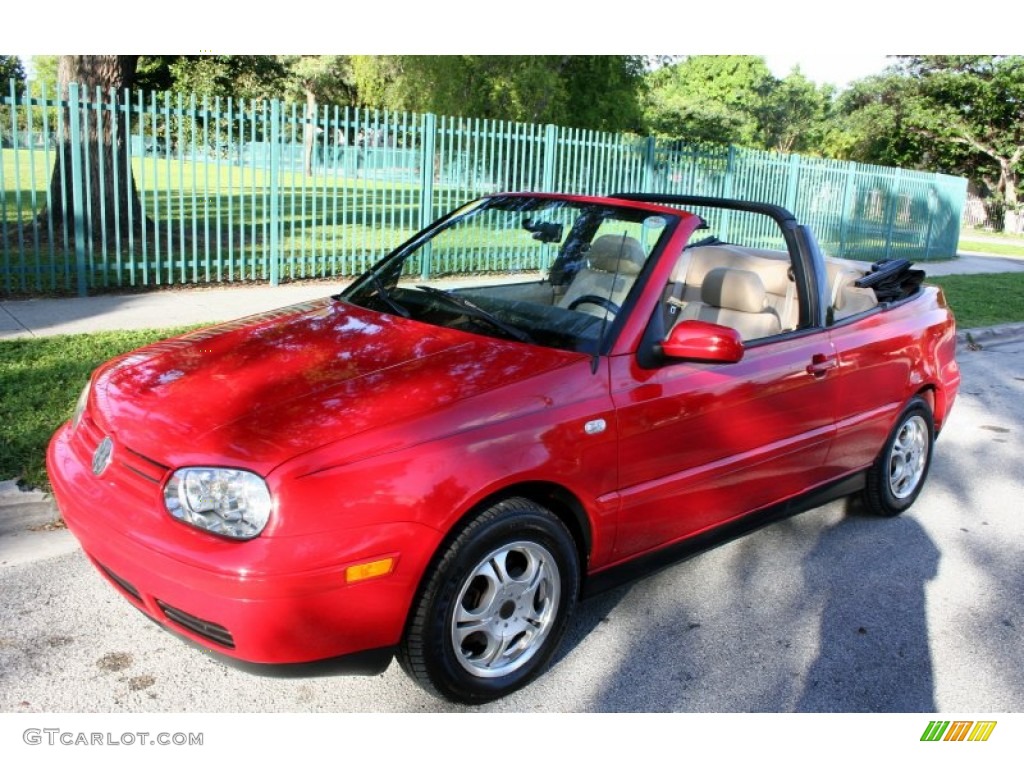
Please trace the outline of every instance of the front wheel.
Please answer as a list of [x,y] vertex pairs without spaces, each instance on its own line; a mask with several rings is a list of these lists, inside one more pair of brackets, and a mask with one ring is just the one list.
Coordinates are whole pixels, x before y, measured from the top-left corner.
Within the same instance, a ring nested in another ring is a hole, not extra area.
[[868,509],[876,514],[884,516],[895,516],[911,506],[923,488],[930,466],[934,436],[934,427],[932,413],[926,402],[918,396],[906,406],[875,463],[868,472],[864,498]]
[[471,521],[447,548],[430,573],[412,612],[399,652],[399,660],[405,670],[423,687],[448,699],[463,703],[483,703],[503,696],[527,684],[542,671],[557,648],[577,596],[579,584],[579,560],[573,540],[563,523],[550,511],[527,499],[513,498],[496,504]]

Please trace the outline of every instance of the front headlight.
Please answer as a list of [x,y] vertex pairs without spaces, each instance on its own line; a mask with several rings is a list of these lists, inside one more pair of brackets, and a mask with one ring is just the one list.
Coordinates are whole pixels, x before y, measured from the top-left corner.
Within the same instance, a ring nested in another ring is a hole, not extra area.
[[250,539],[259,535],[267,524],[272,507],[271,495],[265,481],[256,474],[242,470],[211,467],[192,467],[176,470],[164,488],[165,507],[173,517],[203,530],[236,539]]

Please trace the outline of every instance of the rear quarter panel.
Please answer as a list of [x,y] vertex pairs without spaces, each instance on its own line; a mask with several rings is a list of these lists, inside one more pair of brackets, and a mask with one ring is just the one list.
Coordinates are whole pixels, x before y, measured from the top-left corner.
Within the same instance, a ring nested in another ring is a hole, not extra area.
[[827,461],[836,474],[868,467],[878,454],[904,405],[915,395],[922,394],[932,406],[937,430],[943,425],[955,398],[959,385],[959,371],[955,358],[955,322],[940,290],[927,285],[920,294],[897,305],[859,317],[851,318],[831,328],[830,335],[839,359],[839,367],[834,373],[840,378],[837,409],[837,437]]

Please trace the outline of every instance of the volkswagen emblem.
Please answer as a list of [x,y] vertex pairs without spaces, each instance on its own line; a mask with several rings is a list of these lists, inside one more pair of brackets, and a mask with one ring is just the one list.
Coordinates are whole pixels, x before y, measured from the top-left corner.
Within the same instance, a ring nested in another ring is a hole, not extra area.
[[98,476],[104,472],[110,464],[113,451],[113,443],[109,436],[104,438],[95,450],[92,460],[92,470],[94,474]]

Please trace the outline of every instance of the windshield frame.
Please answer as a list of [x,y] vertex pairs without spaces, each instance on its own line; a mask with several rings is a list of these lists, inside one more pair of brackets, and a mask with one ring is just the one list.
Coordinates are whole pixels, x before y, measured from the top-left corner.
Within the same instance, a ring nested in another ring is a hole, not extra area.
[[[537,328],[530,324],[523,324],[520,329],[531,338],[529,342],[540,346],[568,349],[591,355],[609,353],[648,281],[649,274],[671,241],[680,222],[686,215],[683,211],[605,198],[544,193],[504,193],[477,198],[457,208],[414,235],[375,263],[333,299],[434,326],[454,327],[419,317],[407,318],[388,306],[395,300],[394,292],[408,292],[403,283],[424,283],[423,276],[407,269],[406,262],[445,231],[458,227],[460,223],[487,210],[505,210],[517,216],[536,210],[544,211],[575,209],[575,219],[560,243],[543,238],[551,234],[547,229],[533,235],[533,239],[553,244],[557,254],[548,268],[536,272],[538,280],[519,283],[515,279],[516,269],[505,273],[510,279],[493,287],[545,285],[556,287],[552,279],[565,281],[572,271],[562,269],[573,260],[567,258],[573,246],[572,239],[581,236],[577,229],[584,220],[598,223],[592,232],[581,235],[591,237],[603,221],[610,220],[643,226],[652,216],[660,220],[655,238],[617,313],[602,313],[599,332],[594,338],[578,336],[576,346],[569,346],[537,340]],[[571,252],[577,262],[583,263],[589,243],[584,243],[581,253]],[[386,294],[378,304],[371,301],[383,283]],[[428,273],[427,280],[451,277],[456,273]],[[468,279],[486,274],[486,270],[457,274]],[[484,335],[496,336],[480,328],[466,328]],[[564,290],[567,283],[557,283]]]

